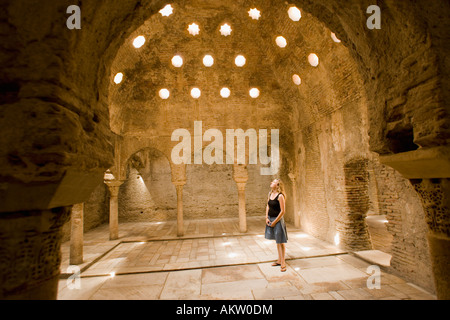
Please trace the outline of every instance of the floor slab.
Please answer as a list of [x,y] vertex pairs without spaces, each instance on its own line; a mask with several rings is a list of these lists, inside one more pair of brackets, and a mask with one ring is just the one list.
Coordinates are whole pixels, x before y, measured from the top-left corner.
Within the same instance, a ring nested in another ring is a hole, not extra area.
[[[142,226],[138,223],[121,226],[121,239],[111,242],[107,238],[108,229],[103,227],[87,233],[86,260],[80,270],[80,277],[66,270],[69,266],[67,246],[71,243],[65,243],[62,250],[64,265],[61,269],[66,271],[59,283],[58,300],[124,300],[218,300],[267,300],[274,299],[301,300],[414,299],[437,299],[434,295],[383,270],[381,274],[381,289],[368,289],[367,281],[372,273],[367,270],[369,263],[330,244],[310,236],[288,224],[289,241],[286,247],[286,272],[282,272],[279,266],[270,266],[278,258],[275,242],[264,239],[262,219],[249,219],[249,234],[243,234],[236,231],[238,223],[221,220],[212,222],[208,228],[203,220],[196,226],[192,220],[188,228],[192,233],[180,238],[173,234],[176,230],[172,225],[156,224]],[[154,231],[151,240],[147,234],[138,233]]]

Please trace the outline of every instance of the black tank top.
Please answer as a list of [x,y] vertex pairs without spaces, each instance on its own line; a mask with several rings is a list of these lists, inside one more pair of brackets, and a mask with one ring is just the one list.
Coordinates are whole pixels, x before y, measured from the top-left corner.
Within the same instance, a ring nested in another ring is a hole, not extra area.
[[268,216],[271,217],[278,217],[278,216],[281,211],[280,203],[279,202],[278,198],[281,193],[279,193],[274,200],[271,200],[269,196],[269,200],[268,203],[269,207]]

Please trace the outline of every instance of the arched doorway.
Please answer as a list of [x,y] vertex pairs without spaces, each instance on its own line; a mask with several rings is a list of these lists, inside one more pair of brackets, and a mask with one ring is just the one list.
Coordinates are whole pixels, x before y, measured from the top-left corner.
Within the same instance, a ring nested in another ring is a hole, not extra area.
[[122,186],[119,195],[119,218],[121,221],[134,222],[152,222],[176,220],[176,194],[171,179],[171,169],[169,161],[162,152],[152,148],[146,148],[135,153],[127,160],[127,179]]

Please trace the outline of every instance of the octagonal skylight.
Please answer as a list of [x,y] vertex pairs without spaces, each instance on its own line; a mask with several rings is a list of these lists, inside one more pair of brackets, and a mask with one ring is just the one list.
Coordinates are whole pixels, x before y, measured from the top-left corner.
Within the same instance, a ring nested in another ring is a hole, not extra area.
[[172,58],[172,65],[175,67],[180,68],[183,64],[183,58],[181,56],[177,55]]
[[229,88],[224,87],[224,88],[221,89],[220,94],[223,98],[227,98],[230,97],[231,92]]
[[168,89],[162,89],[159,91],[159,95],[161,99],[165,100],[169,98],[170,97],[170,93]]
[[133,46],[136,48],[140,48],[145,44],[146,40],[144,36],[139,36],[135,38],[133,42]]
[[255,99],[259,97],[260,93],[259,89],[255,88],[252,88],[249,92],[250,96]]
[[311,66],[316,67],[319,65],[319,59],[317,55],[313,53],[312,53],[308,56],[308,60]]
[[240,55],[239,55],[235,58],[235,62],[236,66],[241,67],[243,67],[246,63],[246,58],[244,56]]
[[290,7],[288,11],[289,18],[294,21],[299,21],[301,18],[301,13],[299,9],[297,7],[293,6],[294,7]]
[[282,36],[278,36],[276,39],[276,44],[281,48],[285,48],[287,45],[287,40]]
[[294,83],[294,84],[299,85],[301,84],[301,79],[299,75],[295,74],[292,76],[292,79]]
[[210,55],[205,55],[203,59],[203,62],[204,66],[209,67],[211,67],[214,63],[214,58]]
[[117,84],[120,84],[123,80],[123,73],[117,73],[114,78],[114,82]]
[[191,90],[191,94],[192,98],[196,99],[200,98],[201,94],[201,90],[198,88],[194,88]]

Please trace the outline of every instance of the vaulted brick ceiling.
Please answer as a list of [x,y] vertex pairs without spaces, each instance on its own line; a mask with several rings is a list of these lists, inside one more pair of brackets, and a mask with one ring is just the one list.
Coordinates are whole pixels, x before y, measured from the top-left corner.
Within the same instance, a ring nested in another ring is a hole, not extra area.
[[[111,127],[117,134],[146,135],[167,135],[166,128],[191,127],[194,120],[203,120],[208,127],[223,128],[282,128],[289,131],[307,126],[351,100],[357,100],[362,97],[357,72],[345,46],[332,40],[331,31],[308,13],[303,12],[300,21],[292,21],[287,14],[291,4],[268,1],[251,3],[241,0],[232,2],[214,1],[172,2],[173,14],[166,16],[156,13],[147,20],[125,40],[116,57],[111,69],[111,79],[109,100]],[[310,53],[316,53],[320,60],[319,67],[312,67],[307,60]],[[180,55],[185,62],[181,68],[174,67],[170,61],[176,55]],[[139,36],[144,36],[147,42],[137,50],[133,45],[133,40]],[[235,57],[240,54],[246,57],[246,64],[241,69],[235,65]],[[208,54],[214,57],[214,65],[208,68],[203,65],[203,57]],[[194,36],[188,33],[188,26],[195,22],[200,28],[199,34]],[[220,27],[226,23],[232,27],[230,36],[221,36]],[[193,99],[190,94],[192,87],[197,87],[203,92],[199,99]],[[257,20],[251,18],[248,11],[253,8],[260,10],[262,16]],[[249,97],[249,89],[257,87],[261,93],[257,100]],[[163,88],[170,90],[170,97],[166,101],[160,98],[158,92]],[[220,97],[220,89],[227,86],[231,91],[231,96],[227,99]],[[275,41],[278,36],[283,36],[287,41],[286,48],[280,48]],[[112,80],[118,71],[124,74],[124,80],[118,85]],[[303,81],[300,85],[295,85],[291,77],[297,73]]]

